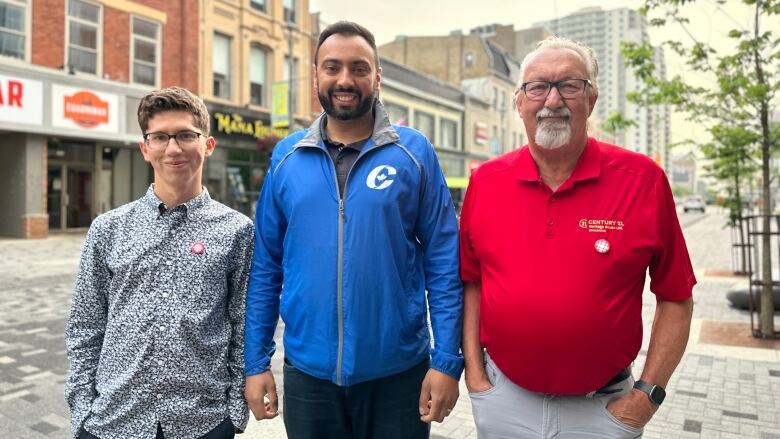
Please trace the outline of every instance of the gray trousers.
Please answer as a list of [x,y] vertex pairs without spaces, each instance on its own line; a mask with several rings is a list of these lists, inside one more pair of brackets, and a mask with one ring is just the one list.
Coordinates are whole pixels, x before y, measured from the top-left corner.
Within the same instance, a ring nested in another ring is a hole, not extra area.
[[486,372],[493,387],[483,392],[470,393],[473,413],[479,439],[529,439],[634,438],[640,438],[644,430],[628,426],[622,423],[606,410],[607,403],[612,400],[630,392],[635,380],[631,377],[604,390],[615,393],[596,393],[583,396],[563,396],[530,392],[518,386],[505,377],[486,353]]

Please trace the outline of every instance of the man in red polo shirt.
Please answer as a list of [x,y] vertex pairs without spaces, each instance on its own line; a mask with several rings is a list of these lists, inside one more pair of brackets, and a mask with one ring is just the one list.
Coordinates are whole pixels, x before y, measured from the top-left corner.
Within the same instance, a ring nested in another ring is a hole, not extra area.
[[[461,273],[465,286],[463,341],[467,383],[480,438],[527,438],[639,437],[665,395],[664,389],[686,348],[692,312],[692,288],[696,282],[677,216],[669,184],[661,168],[647,157],[588,137],[587,122],[597,100],[597,64],[592,49],[567,39],[553,37],[543,41],[522,63],[521,78],[516,94],[516,106],[528,133],[530,144],[482,165],[471,177],[461,216]],[[646,362],[639,381],[634,382],[630,368],[642,345],[642,293],[648,268],[657,304]]]

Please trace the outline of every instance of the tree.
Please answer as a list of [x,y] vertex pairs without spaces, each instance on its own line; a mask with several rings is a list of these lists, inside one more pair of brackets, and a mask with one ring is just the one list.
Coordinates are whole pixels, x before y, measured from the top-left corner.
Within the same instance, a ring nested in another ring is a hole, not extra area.
[[[761,211],[762,234],[760,243],[762,257],[760,270],[762,282],[760,300],[759,337],[775,337],[770,228],[772,208],[770,187],[771,183],[770,161],[773,155],[780,147],[780,133],[770,122],[770,111],[780,88],[780,36],[764,29],[764,22],[777,23],[780,12],[780,0],[741,0],[742,6],[750,9],[754,18],[751,29],[732,29],[726,34],[734,43],[733,50],[716,49],[705,42],[699,41],[689,29],[690,20],[683,15],[696,0],[645,0],[641,12],[649,17],[650,26],[680,26],[689,38],[689,42],[667,40],[661,44],[681,56],[691,70],[710,79],[712,85],[706,86],[692,84],[678,75],[668,80],[655,76],[656,67],[653,61],[653,47],[648,44],[623,43],[622,52],[627,64],[644,83],[643,89],[627,97],[641,105],[668,104],[689,115],[689,119],[706,127],[713,139],[701,146],[704,153],[711,161],[710,169],[713,175],[729,182],[731,221],[741,220],[741,199],[740,186],[745,177],[759,168],[761,173],[761,190],[764,202]],[[717,0],[715,4],[722,5],[726,0]]]

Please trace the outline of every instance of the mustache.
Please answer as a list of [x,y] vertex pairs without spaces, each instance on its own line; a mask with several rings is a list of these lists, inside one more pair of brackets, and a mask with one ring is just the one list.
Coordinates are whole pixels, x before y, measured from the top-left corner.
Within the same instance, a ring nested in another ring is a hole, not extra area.
[[329,90],[328,94],[332,96],[335,93],[352,93],[362,97],[362,93],[357,89],[353,87],[334,87]]
[[552,117],[571,117],[571,112],[568,108],[564,107],[560,109],[556,110],[552,110],[546,107],[544,107],[536,113],[536,118],[538,122],[545,118]]

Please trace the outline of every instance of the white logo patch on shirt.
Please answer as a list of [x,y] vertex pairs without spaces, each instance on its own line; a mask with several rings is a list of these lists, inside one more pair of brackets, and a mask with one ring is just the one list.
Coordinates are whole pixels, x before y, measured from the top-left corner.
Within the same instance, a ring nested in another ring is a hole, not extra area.
[[374,168],[368,175],[366,180],[366,184],[368,188],[379,190],[388,188],[394,181],[391,177],[397,174],[397,172],[395,168],[388,165],[381,165]]

